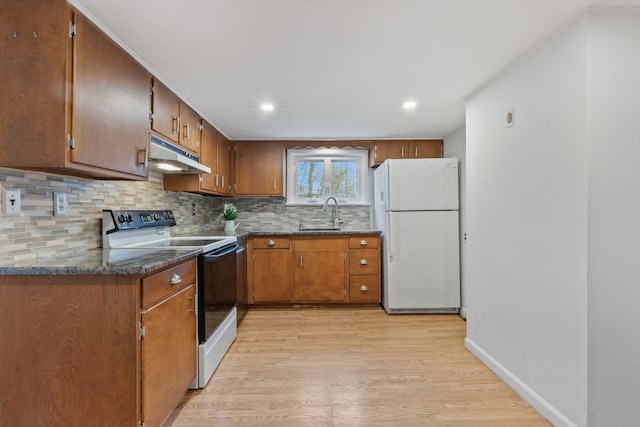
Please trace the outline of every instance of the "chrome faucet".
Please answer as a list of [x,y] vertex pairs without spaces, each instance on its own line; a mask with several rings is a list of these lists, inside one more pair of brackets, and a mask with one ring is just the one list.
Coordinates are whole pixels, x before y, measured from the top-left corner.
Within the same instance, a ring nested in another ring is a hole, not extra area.
[[331,200],[335,201],[334,202],[334,206],[332,212],[332,218],[334,221],[337,217],[338,202],[335,197],[331,196],[326,199],[322,208],[323,212],[327,210],[328,202]]
[[334,201],[334,205],[332,211],[332,219],[334,223],[334,228],[338,228],[340,223],[342,223],[342,221],[338,219],[337,213],[338,211],[338,202],[336,198],[332,196],[331,196],[326,199],[322,208],[323,212],[327,210],[328,203],[331,199],[332,200]]

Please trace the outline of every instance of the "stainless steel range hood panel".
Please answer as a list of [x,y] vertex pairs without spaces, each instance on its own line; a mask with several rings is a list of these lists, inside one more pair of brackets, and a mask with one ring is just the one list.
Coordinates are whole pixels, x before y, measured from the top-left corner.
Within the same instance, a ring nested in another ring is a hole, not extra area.
[[[163,173],[211,173],[211,168],[200,163],[198,157],[154,135],[150,135],[149,161]],[[179,169],[173,170],[161,169],[163,164],[172,166]]]

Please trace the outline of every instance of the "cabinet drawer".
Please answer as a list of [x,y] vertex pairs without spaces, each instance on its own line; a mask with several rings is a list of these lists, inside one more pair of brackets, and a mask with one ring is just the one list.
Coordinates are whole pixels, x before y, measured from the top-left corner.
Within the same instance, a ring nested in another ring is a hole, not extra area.
[[374,275],[379,274],[380,255],[378,249],[361,249],[353,250],[353,249],[349,251],[349,274]]
[[379,246],[379,237],[375,236],[363,236],[359,237],[349,237],[349,249],[356,249],[360,248],[365,249],[365,248],[370,249],[377,249]]
[[351,276],[349,282],[350,302],[380,302],[380,277],[376,275],[377,276]]
[[[196,282],[196,260],[192,260],[166,270],[161,271],[146,278],[142,279],[142,307],[144,308],[162,299],[176,291]],[[177,283],[172,284],[172,278]]]
[[285,249],[290,247],[290,242],[288,238],[284,238],[270,237],[264,238],[253,238],[253,249]]

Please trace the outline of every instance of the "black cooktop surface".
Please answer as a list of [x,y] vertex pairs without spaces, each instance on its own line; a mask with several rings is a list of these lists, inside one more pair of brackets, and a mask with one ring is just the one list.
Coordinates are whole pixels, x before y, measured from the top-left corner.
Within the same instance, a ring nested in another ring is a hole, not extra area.
[[173,238],[167,241],[161,243],[162,246],[180,247],[189,246],[191,247],[196,246],[204,246],[225,240],[224,238],[210,239],[189,239]]

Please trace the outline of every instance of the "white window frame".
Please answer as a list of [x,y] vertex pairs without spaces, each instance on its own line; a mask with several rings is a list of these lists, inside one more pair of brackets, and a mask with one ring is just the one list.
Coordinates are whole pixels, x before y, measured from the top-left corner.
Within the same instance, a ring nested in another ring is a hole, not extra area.
[[[339,205],[369,205],[367,190],[368,186],[368,151],[364,149],[345,149],[335,148],[299,149],[287,149],[287,205],[322,205],[327,197],[332,196],[331,191],[332,186],[330,168],[330,160],[353,161],[357,161],[357,188],[358,198],[349,200],[345,199],[338,199]],[[318,161],[320,160],[324,161],[324,172],[323,193],[321,197],[316,199],[297,198],[298,191],[297,187],[298,179],[296,166],[298,161]]]

